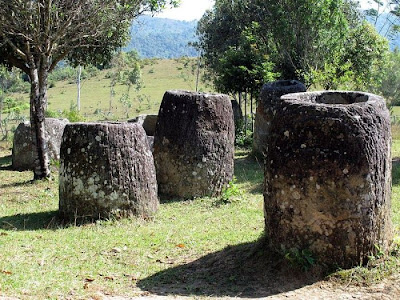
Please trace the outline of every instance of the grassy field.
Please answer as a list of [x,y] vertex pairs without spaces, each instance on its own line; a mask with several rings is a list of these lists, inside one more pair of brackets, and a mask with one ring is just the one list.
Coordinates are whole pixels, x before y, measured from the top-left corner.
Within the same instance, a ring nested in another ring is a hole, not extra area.
[[[236,151],[235,166],[236,186],[241,193],[227,201],[221,198],[203,198],[190,201],[177,201],[162,198],[160,209],[153,220],[146,221],[137,219],[99,221],[85,224],[66,224],[57,218],[58,202],[58,178],[55,171],[53,180],[41,182],[31,182],[32,172],[17,172],[10,170],[10,152],[2,150],[0,155],[0,296],[15,296],[26,299],[101,299],[105,295],[138,296],[148,293],[207,296],[234,296],[239,294],[251,297],[268,295],[301,287],[315,282],[315,274],[287,264],[285,260],[261,251],[264,224],[262,188],[263,176],[262,164],[245,151]],[[392,256],[384,260],[377,258],[368,266],[334,273],[331,278],[340,284],[370,285],[394,274],[400,274],[400,260],[395,250]],[[398,233],[400,224],[400,164],[394,164],[393,175],[393,220]],[[273,284],[265,291],[264,281]]]
[[[305,272],[299,266],[294,267],[285,260],[262,251],[264,226],[262,189],[263,175],[262,163],[250,156],[243,150],[236,150],[235,165],[236,187],[241,192],[228,200],[221,198],[203,198],[190,201],[177,201],[162,198],[160,208],[154,219],[146,221],[138,219],[111,220],[82,224],[65,223],[58,218],[58,178],[56,169],[52,180],[41,182],[31,182],[32,172],[17,172],[10,170],[11,157],[10,144],[5,144],[0,150],[0,296],[12,296],[24,299],[101,299],[106,295],[136,296],[151,293],[162,295],[217,296],[245,296],[249,297],[266,296],[300,288],[321,279],[313,270]],[[183,65],[173,60],[155,61],[142,69],[145,87],[139,94],[146,94],[150,101],[135,102],[128,117],[143,113],[157,113],[164,91],[171,89],[194,89],[194,78],[187,82],[189,71],[179,69]],[[117,99],[125,87],[118,85],[112,105],[111,114],[107,114],[109,109],[110,91],[106,72],[101,72],[96,77],[84,82],[82,88],[82,112],[90,121],[107,117],[114,119],[125,119],[124,109]],[[329,277],[345,289],[350,285],[365,286],[400,273],[400,257],[398,253],[399,235],[392,256],[374,258],[368,266],[337,272]],[[60,82],[49,90],[49,110],[68,110],[75,99],[76,85],[66,82]],[[393,221],[398,235],[400,227],[400,164],[396,162],[393,166]],[[400,126],[393,126],[393,157],[400,157]]]
[[137,282],[165,269],[191,262],[209,253],[218,252],[230,245],[256,242],[263,233],[262,193],[262,169],[256,161],[247,157],[247,153],[238,153],[236,157],[236,166],[237,186],[244,193],[233,198],[228,202],[217,199],[206,198],[180,202],[164,200],[154,220],[148,221],[133,219],[118,221],[99,221],[95,223],[78,226],[71,224],[63,224],[57,219],[58,199],[58,187],[57,176],[51,181],[30,183],[31,172],[16,172],[7,170],[6,166],[10,163],[8,152],[0,152],[0,163],[2,169],[0,173],[0,295],[11,295],[26,298],[62,298],[68,295],[75,297],[90,297],[99,292],[104,294],[135,295]]
[[[152,59],[150,60],[145,60],[141,71],[144,84],[143,88],[137,92],[132,89],[130,95],[132,102],[132,106],[129,110],[129,119],[140,114],[158,113],[159,106],[165,91],[177,89],[188,90],[195,90],[196,77],[192,73],[190,67],[185,68],[182,60],[176,59]],[[110,107],[110,84],[111,80],[107,78],[107,74],[111,70],[103,70],[93,77],[87,80],[83,80],[81,87],[81,113],[90,121],[107,118],[117,120],[123,120],[127,118],[124,107],[119,100],[124,92],[126,92],[127,87],[121,84],[117,84],[115,88],[115,94],[111,100],[111,110]],[[64,81],[56,82],[54,87],[51,87],[48,92],[48,109],[52,111],[69,110],[71,106],[76,104],[77,92],[77,85],[72,81],[68,80]],[[30,95],[26,93],[12,95],[17,98],[22,98],[28,101]],[[203,84],[199,84],[199,91],[208,91],[207,87]],[[140,102],[138,96],[143,96]],[[28,117],[28,111],[24,112]]]

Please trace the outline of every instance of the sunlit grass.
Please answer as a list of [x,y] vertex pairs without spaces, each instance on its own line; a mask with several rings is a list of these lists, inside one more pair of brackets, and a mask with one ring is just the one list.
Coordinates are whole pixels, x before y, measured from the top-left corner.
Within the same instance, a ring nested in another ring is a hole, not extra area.
[[[57,176],[51,181],[30,183],[32,174],[28,172],[16,172],[2,169],[0,173],[0,295],[42,298],[54,298],[70,295],[74,298],[93,296],[97,293],[135,296],[138,292],[136,282],[162,270],[189,262],[232,245],[255,241],[262,235],[264,223],[263,218],[261,187],[263,172],[258,163],[241,152],[236,161],[236,184],[243,194],[234,200],[222,203],[218,199],[204,198],[187,201],[163,200],[155,219],[148,221],[134,219],[99,221],[79,226],[72,224],[64,224],[57,219],[58,199],[58,187]],[[4,168],[9,153],[1,152]]]

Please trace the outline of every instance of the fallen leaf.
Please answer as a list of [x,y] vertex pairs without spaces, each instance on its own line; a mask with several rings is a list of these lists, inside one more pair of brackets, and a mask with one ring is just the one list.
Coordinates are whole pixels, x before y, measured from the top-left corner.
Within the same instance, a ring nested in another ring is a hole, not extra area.
[[105,276],[104,279],[112,281],[114,281],[114,277],[109,276]]
[[185,244],[180,243],[182,244],[177,244],[176,247],[183,248],[185,248]]
[[0,273],[7,275],[12,275],[12,272],[8,271],[2,270]]

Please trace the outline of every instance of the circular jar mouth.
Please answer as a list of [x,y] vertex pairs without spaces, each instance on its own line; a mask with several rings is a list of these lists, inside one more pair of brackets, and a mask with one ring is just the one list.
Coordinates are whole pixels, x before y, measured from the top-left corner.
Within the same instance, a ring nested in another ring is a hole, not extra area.
[[318,104],[333,105],[349,105],[359,103],[365,103],[371,100],[371,94],[361,92],[343,91],[326,91],[322,92],[311,92],[288,94],[281,97],[282,100],[297,100],[302,102]]
[[357,103],[363,103],[368,101],[369,97],[368,95],[362,93],[352,92],[326,92],[320,94],[315,97],[315,103],[326,104],[340,104],[345,105]]
[[274,82],[273,82],[268,85],[276,87],[282,87],[295,86],[300,84],[301,83],[295,80],[279,80]]

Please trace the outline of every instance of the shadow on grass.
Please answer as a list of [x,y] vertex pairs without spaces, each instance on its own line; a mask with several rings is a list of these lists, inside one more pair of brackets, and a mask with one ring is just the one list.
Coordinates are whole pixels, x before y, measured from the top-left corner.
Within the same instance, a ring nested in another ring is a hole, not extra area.
[[12,165],[12,157],[13,156],[10,155],[6,156],[0,157],[0,170],[12,170],[11,163]]
[[312,271],[304,272],[299,269],[289,265],[281,256],[266,250],[264,239],[258,241],[229,247],[217,252],[209,254],[195,261],[165,270],[141,280],[137,284],[141,289],[158,295],[196,296],[241,297],[264,297],[294,290],[316,282],[324,278],[321,271]]
[[0,229],[14,231],[24,231],[47,230],[54,230],[63,229],[71,227],[77,227],[82,226],[91,225],[95,224],[98,219],[91,218],[87,217],[85,218],[81,217],[76,219],[68,219],[63,217],[57,209],[53,211],[49,211],[33,213],[23,214],[17,214],[12,216],[8,216],[0,217]]
[[0,217],[0,228],[4,230],[16,230],[14,231],[25,230],[29,231],[32,230],[56,229],[62,226],[62,222],[58,216],[58,211],[47,211],[43,212],[24,214],[19,214],[11,216]]
[[[0,185],[0,189],[3,188],[13,187],[17,187],[29,185],[31,185],[35,182],[32,180],[25,180],[27,181],[18,182],[7,184],[2,184]],[[1,167],[0,170],[2,170]]]

